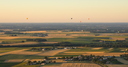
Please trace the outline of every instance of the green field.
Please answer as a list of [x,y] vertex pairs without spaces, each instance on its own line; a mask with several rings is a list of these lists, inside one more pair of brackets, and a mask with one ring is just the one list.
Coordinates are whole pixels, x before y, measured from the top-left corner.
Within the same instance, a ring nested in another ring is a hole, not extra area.
[[103,48],[95,50],[91,48],[93,47],[84,47],[84,48],[72,49],[65,52],[96,52],[103,51],[107,52],[108,50],[108,48]]
[[27,48],[29,47],[3,47],[5,48],[0,48],[0,53],[2,53],[12,51],[16,50],[27,49],[28,49],[32,47]]
[[44,57],[43,56],[31,55],[17,55],[13,54],[10,54],[6,55],[0,56],[0,60],[15,59],[43,59]]
[[[58,37],[50,38],[45,37],[42,39],[47,39],[47,42],[69,42],[73,44],[85,44],[89,43],[90,44],[92,43],[101,44],[101,42],[96,42],[92,40],[96,40],[111,41],[116,41],[116,38],[128,38],[128,36],[120,36],[112,34],[110,37],[110,35],[106,36],[101,36],[100,37],[100,33],[98,33],[99,35],[97,36],[75,36],[71,38],[56,38]],[[51,57],[60,57],[69,56],[67,57],[72,56],[77,56],[83,54],[87,52],[98,52],[113,53],[124,53],[127,48],[112,48],[98,47],[94,47],[97,48],[102,48],[100,49],[93,49],[95,48],[93,47],[80,47],[79,49],[79,47],[76,49],[70,49],[64,52],[61,52]],[[24,65],[27,63],[4,63],[5,60],[14,59],[43,59],[44,57],[45,56],[29,55],[24,55],[12,54],[8,54],[6,55],[0,56],[0,67],[12,67],[10,66],[16,67],[20,66],[25,67],[39,67],[39,65]],[[33,47],[5,47],[7,48],[3,47],[5,48],[0,48],[0,53],[3,53],[11,51],[19,50],[24,49],[29,49],[25,51],[31,51],[32,53],[32,50],[31,50]],[[0,41],[4,41],[6,45],[6,43],[19,43],[23,41],[27,41],[25,40],[29,38],[15,38],[16,39],[0,39]],[[69,34],[69,36],[73,34],[73,35],[76,34],[90,34],[94,35],[92,34],[97,35],[94,33],[70,33],[67,32],[63,33],[59,33],[62,34]],[[22,35],[22,34],[18,36],[30,36],[34,34],[24,34]],[[61,64],[49,64],[45,66],[59,65]],[[52,46],[45,46],[47,47],[42,47],[45,48],[52,48]],[[6,35],[4,36],[3,35],[1,36],[0,37],[8,37],[10,35]],[[55,34],[60,34],[58,33],[52,33]],[[35,48],[41,48],[39,47],[34,47]],[[41,52],[39,51],[33,51],[36,52]],[[115,38],[115,40],[113,39],[111,38]],[[87,62],[83,62],[81,63],[85,63]],[[30,39],[34,39],[32,38],[30,38]],[[39,43],[42,44],[42,42]],[[70,63],[70,62],[71,61],[67,62]],[[72,53],[75,52],[77,53]],[[52,34],[51,32],[50,34]],[[104,34],[103,32],[102,34]],[[36,39],[36,36],[35,37]]]
[[93,37],[89,38],[88,37],[86,38],[87,37],[83,38],[80,37],[76,38],[53,38],[47,39],[50,43],[50,41],[53,42],[65,42],[78,43],[92,43],[93,41],[91,40],[95,39]]
[[68,38],[52,38],[46,39],[50,42],[69,42],[77,44],[77,43],[81,44],[88,43],[98,43],[100,42],[95,42],[92,40],[98,40],[111,41],[116,41],[111,39],[110,38],[109,36],[105,37],[100,37],[96,36],[94,37],[82,37]]
[[20,63],[0,63],[0,67],[11,67],[18,64]]
[[[111,48],[113,49],[109,48],[105,48],[97,49],[96,50],[91,47],[86,47],[84,48],[72,49],[65,52],[99,52],[103,51],[108,53],[115,52],[125,52],[123,51],[122,50],[128,49],[128,48]],[[110,49],[111,49],[111,50],[110,51]]]
[[41,65],[27,65],[27,63],[25,62],[15,65],[11,66],[13,67],[39,67]]

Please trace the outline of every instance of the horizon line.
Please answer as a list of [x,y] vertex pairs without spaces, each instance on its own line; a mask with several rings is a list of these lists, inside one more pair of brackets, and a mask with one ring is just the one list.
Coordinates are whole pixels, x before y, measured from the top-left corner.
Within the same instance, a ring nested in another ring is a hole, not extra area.
[[128,23],[128,22],[0,22],[1,23]]

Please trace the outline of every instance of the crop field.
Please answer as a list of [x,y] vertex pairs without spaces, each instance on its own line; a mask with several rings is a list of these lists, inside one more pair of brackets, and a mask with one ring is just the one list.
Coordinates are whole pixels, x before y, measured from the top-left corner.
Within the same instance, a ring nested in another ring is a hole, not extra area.
[[63,52],[58,53],[56,56],[69,56],[82,55],[90,55],[90,54],[104,56],[121,56],[119,55],[124,54],[124,51],[121,51],[127,49],[125,48],[108,48],[98,47],[96,48],[86,47],[84,48],[70,49],[70,50]]
[[19,63],[23,61],[25,59],[9,59],[11,60],[6,60],[3,62],[8,63]]
[[66,33],[64,34],[68,33],[72,34],[76,33],[74,34],[85,33],[91,33],[89,31],[79,32],[76,31],[72,32],[66,32],[59,30],[61,31],[52,30],[54,31],[25,31],[20,33],[46,33],[50,34],[48,33],[52,34],[55,33],[53,34],[58,33],[60,34],[63,33],[61,34]]
[[61,52],[67,51],[69,49],[60,49],[56,50],[49,51],[42,53],[36,55],[43,56],[53,56]]
[[11,66],[13,67],[39,67],[41,65],[25,65],[28,63],[24,62],[22,63],[20,63],[16,65]]
[[56,59],[58,60],[53,60],[51,61],[56,61],[58,63],[63,63],[68,62],[63,60],[64,59]]
[[37,42],[27,42],[23,43],[19,43],[7,44],[1,44],[5,46],[8,45],[12,46],[13,45],[29,45],[40,44]]
[[3,67],[11,67],[20,63],[0,63],[0,66]]
[[15,50],[3,53],[0,54],[0,56],[4,56],[9,54],[22,55],[32,55],[45,56],[53,56],[61,52],[67,51],[69,49],[62,49],[54,50],[43,52],[37,52],[27,51],[25,51],[29,49],[23,49],[21,50]]
[[91,55],[102,56],[118,56],[118,58],[121,54],[125,54],[123,53],[110,53],[98,52],[80,52],[82,53],[77,52],[73,53],[75,52],[72,52],[68,53],[60,53],[55,56],[73,56],[77,55],[75,56],[80,55],[89,55],[93,54]]
[[[19,47],[8,47],[10,48],[7,47],[5,48],[0,48],[0,52],[1,54],[7,52],[19,50],[26,49],[26,47],[21,47],[23,48]],[[29,49],[28,46],[27,49]],[[30,48],[31,48],[31,47],[30,46]]]
[[0,37],[0,40],[6,40],[19,39],[27,39],[30,38],[28,39],[33,38],[53,38],[51,37],[42,37],[30,36],[18,36],[16,37],[8,36],[6,37]]
[[0,56],[0,60],[4,60],[15,59],[43,59],[44,57],[43,56],[31,55],[19,55],[13,54],[10,54],[6,55]]
[[19,51],[15,52],[9,54],[11,54],[24,55],[32,55],[45,56],[53,56],[59,53],[67,50],[68,49],[57,49],[59,50],[54,50],[43,52],[35,52],[27,51],[23,51],[17,52]]
[[63,63],[60,65],[61,64],[57,65],[59,64],[52,65],[48,65],[42,67],[100,67],[102,66],[92,63]]
[[48,31],[26,31],[24,32],[20,32],[23,33],[46,33]]
[[[43,44],[43,43],[47,45],[48,44],[55,44],[61,42],[69,42],[73,44],[78,44],[95,43],[99,43],[92,40],[96,40],[112,41],[121,40],[125,40],[125,38],[128,38],[127,34],[107,33],[97,33],[83,32],[71,32],[53,31],[27,31],[23,33],[29,33],[26,35],[27,34],[22,34],[18,36],[14,37],[6,34],[4,35],[5,34],[0,35],[0,39],[1,45],[5,45],[3,46],[10,45],[30,45],[39,44],[39,43]],[[61,49],[45,51],[31,51],[29,50],[35,47],[26,47],[22,48],[16,47],[10,47],[8,48],[0,48],[0,60],[5,60],[5,62],[3,61],[0,61],[4,64],[6,62],[8,65],[16,67],[16,66],[9,64],[10,63],[15,62],[13,63],[18,63],[24,61],[29,61],[27,60],[34,61],[39,61],[43,59],[45,57],[43,56],[54,57],[73,56],[84,55],[88,55],[92,54],[98,56],[118,56],[118,57],[122,54],[126,54],[124,53],[128,48],[114,48],[96,47],[79,47],[76,49]],[[91,63],[80,63],[75,62],[73,63],[62,60],[52,60],[55,61],[58,63],[62,63],[63,64],[53,65],[48,65],[42,67],[100,67],[99,65]],[[34,38],[42,38],[48,40],[45,42],[28,42],[27,43],[26,39],[32,39]],[[45,37],[32,36],[28,36],[28,34],[32,34],[35,33],[46,33],[49,35]],[[108,67],[127,67],[127,65],[112,65],[108,65]],[[6,44],[8,43],[2,43],[3,41],[8,42],[10,43]],[[123,62],[123,61],[122,59],[116,59],[118,60]],[[21,63],[17,65],[24,65],[24,63]],[[31,66],[26,65],[28,66],[23,66],[26,67],[33,67],[30,65]],[[22,43],[23,40],[26,41],[26,42]],[[47,48],[51,48],[54,46],[51,46]],[[35,65],[35,66],[39,66],[40,65]],[[41,47],[37,47],[35,48],[39,48]],[[124,62],[126,62],[125,64],[127,63],[125,60]],[[124,35],[126,36],[123,36]],[[34,64],[33,66],[34,67]]]
[[70,34],[70,36],[76,36],[74,37],[84,36],[88,36],[86,37],[91,36],[92,36],[92,37],[96,35],[92,34]]
[[98,47],[101,49],[98,49],[90,47],[84,47],[82,48],[72,49],[65,52],[102,52],[100,51],[105,52],[109,51],[108,50],[108,48],[104,48]]
[[128,66],[128,61],[123,59],[124,58],[116,58],[117,60],[124,64],[127,64]]
[[17,54],[23,51],[27,50],[29,49],[23,49],[21,50],[16,50],[3,53],[0,53],[0,56],[13,53],[17,53]]
[[108,53],[96,52],[89,52],[81,55],[89,55],[93,54],[91,55],[102,56],[118,56],[118,58],[121,54],[125,54],[123,53]]
[[95,48],[89,47],[84,47],[82,48],[72,49],[65,52],[99,52],[112,53],[116,53],[114,52],[118,53],[122,53],[127,49],[128,49],[128,48],[108,48],[99,47]]
[[[59,32],[61,31],[58,32],[54,31],[56,32],[52,33],[51,32],[54,32],[52,31],[50,32],[50,31],[29,31],[30,33],[47,32],[45,33],[49,32],[48,35],[48,36],[43,37],[33,36],[29,36],[25,34],[22,34],[18,36],[14,37],[15,36],[4,35],[0,35],[0,41],[3,42],[1,41],[6,41],[11,43],[15,43],[13,44],[9,44],[12,45],[16,45],[16,43],[20,42],[29,38],[29,39],[36,38],[42,38],[47,39],[48,42],[67,42],[76,43],[76,44],[78,43],[82,44],[87,43],[97,43],[92,40],[99,40],[110,41],[121,40],[125,40],[125,38],[128,38],[128,36],[120,36],[124,34],[121,33],[119,37],[119,35],[116,35],[112,33],[108,33],[108,36],[104,36],[102,35],[107,35],[107,33],[101,33],[103,34],[99,33],[99,36],[95,36],[95,34],[94,33],[90,33],[89,35],[89,33],[81,32]],[[9,45],[7,44],[2,44],[5,45]],[[127,35],[126,33],[125,35]]]
[[59,66],[63,63],[52,63],[48,64],[40,67],[61,67]]
[[47,41],[56,42],[65,42],[78,43],[91,43],[93,42],[89,39],[85,39],[75,38],[50,38],[46,40],[49,40]]
[[128,65],[118,64],[107,64],[108,67],[128,67]]
[[59,67],[102,67],[98,65],[97,64],[89,63],[88,63],[64,63]]
[[54,44],[59,42],[43,42],[41,43],[50,44]]

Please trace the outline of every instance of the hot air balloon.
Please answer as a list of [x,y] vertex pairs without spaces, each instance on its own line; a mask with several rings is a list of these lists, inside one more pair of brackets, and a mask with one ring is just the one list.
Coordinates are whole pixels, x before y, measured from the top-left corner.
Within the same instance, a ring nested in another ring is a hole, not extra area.
[[25,19],[28,20],[28,18]]
[[90,20],[90,18],[87,19]]
[[71,20],[73,19],[72,17]]

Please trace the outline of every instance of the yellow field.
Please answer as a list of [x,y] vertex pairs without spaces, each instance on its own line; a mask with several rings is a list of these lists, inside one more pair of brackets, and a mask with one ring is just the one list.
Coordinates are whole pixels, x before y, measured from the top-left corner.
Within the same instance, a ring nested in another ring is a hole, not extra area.
[[125,38],[121,38],[115,37],[111,37],[111,39],[116,40],[125,40]]
[[23,33],[46,33],[48,31],[26,31],[24,32],[20,32]]
[[109,64],[106,66],[111,67],[128,67],[128,65],[118,64]]
[[0,29],[0,30],[7,31],[13,31],[13,29]]
[[75,31],[73,32],[69,32],[57,31],[25,31],[20,33],[91,33],[88,31],[81,32],[83,31],[79,32]]
[[103,48],[104,47],[101,47],[97,48],[91,48],[94,50],[98,50]]
[[50,44],[54,44],[59,42],[43,42],[41,43]]
[[89,63],[88,63],[64,63],[59,67],[102,67],[98,65],[97,64]]
[[85,52],[63,52],[66,53],[87,53]]
[[98,56],[120,56],[121,54],[125,54],[123,53],[108,53],[100,52],[102,53],[98,52],[88,52],[82,55],[88,55],[92,54]]
[[0,37],[0,39],[6,39],[4,40],[8,39],[12,39],[23,38],[53,38],[51,37],[37,37],[27,36],[23,36],[17,37],[19,36],[15,37],[8,36],[6,37]]
[[17,54],[23,51],[27,50],[29,49],[24,49],[20,50],[17,50],[8,52],[2,53],[0,53],[0,56],[8,54],[17,53]]
[[54,50],[43,52],[37,52],[25,51],[29,49],[23,49],[21,50],[17,50],[3,53],[0,54],[0,56],[8,54],[13,54],[26,55],[33,55],[46,56],[53,56],[61,52],[67,51],[69,49],[62,49]]
[[36,61],[43,61],[43,59],[32,59],[28,61],[33,61],[31,62]]
[[45,67],[100,67],[102,66],[92,63],[64,63],[58,66],[56,65],[42,66]]
[[42,53],[36,55],[45,56],[53,56],[61,52],[67,51],[69,49],[56,49],[58,50],[53,50]]
[[3,61],[7,63],[12,62],[21,62],[25,59],[10,59],[8,60]]
[[93,34],[72,34],[69,36],[96,36]]

